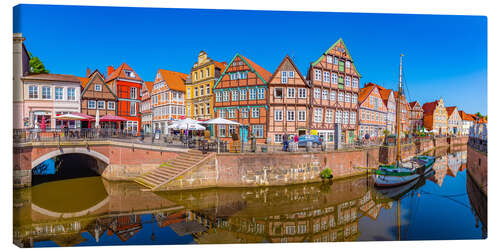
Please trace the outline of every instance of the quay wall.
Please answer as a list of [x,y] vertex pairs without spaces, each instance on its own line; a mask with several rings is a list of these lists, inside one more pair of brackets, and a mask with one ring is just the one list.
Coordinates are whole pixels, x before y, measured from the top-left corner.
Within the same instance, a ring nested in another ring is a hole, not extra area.
[[436,148],[449,146],[448,145],[448,138],[446,137],[437,137],[433,139],[434,143],[434,147]]
[[487,178],[488,172],[487,167],[488,169],[487,153],[480,151],[476,147],[469,145],[467,148],[467,173],[471,176],[473,180],[485,195],[487,195]]
[[286,185],[317,182],[321,182],[320,173],[324,168],[330,168],[334,179],[339,179],[368,173],[367,167],[372,168],[377,167],[379,163],[379,147],[374,147],[368,149],[332,152],[298,153],[269,153],[247,154],[217,154],[214,158],[201,166],[190,171],[171,182],[159,188],[159,190],[169,190],[196,189],[214,187],[240,187],[273,186]]

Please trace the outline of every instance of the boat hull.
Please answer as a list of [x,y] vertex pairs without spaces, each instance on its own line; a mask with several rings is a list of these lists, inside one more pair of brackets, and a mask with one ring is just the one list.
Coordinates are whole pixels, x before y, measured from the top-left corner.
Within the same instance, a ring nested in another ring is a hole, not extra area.
[[428,173],[433,168],[431,167],[434,162],[434,157],[425,157],[426,162],[424,166],[417,170],[413,174],[401,176],[402,175],[378,174],[374,175],[374,185],[378,187],[392,187],[397,186],[404,185],[411,182]]

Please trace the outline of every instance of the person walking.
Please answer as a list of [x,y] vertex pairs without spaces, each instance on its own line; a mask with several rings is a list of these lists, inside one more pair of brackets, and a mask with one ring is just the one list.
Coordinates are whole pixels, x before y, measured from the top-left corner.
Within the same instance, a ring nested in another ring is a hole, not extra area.
[[286,134],[284,134],[282,139],[283,143],[283,151],[287,151],[288,149],[288,135]]

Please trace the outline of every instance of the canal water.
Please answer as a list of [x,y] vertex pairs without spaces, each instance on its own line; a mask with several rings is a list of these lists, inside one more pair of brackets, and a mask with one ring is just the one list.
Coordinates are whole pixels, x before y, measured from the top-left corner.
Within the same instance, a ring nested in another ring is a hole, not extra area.
[[81,246],[112,245],[155,244],[255,243],[280,242],[386,241],[391,240],[421,240],[482,239],[487,237],[486,222],[486,199],[467,175],[466,151],[451,152],[446,149],[433,153],[438,155],[432,176],[401,188],[380,190],[374,189],[371,176],[363,176],[326,183],[262,188],[227,188],[174,192],[144,192],[139,185],[128,182],[109,182],[98,176],[94,176],[41,183],[28,189],[16,190],[14,196],[14,244],[25,247]]

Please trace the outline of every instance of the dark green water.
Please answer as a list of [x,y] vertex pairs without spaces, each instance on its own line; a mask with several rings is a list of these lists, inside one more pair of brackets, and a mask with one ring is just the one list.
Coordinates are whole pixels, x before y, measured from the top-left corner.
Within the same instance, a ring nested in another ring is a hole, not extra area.
[[439,157],[434,166],[435,175],[411,185],[397,189],[380,191],[373,188],[371,177],[366,176],[336,181],[330,184],[313,184],[282,187],[228,189],[214,189],[195,191],[153,193],[140,191],[141,187],[133,183],[108,182],[98,177],[90,177],[48,182],[27,189],[15,191],[14,204],[14,243],[26,247],[163,244],[226,243],[362,241],[397,240],[470,239],[481,239],[486,237],[486,199],[469,179],[466,168],[466,151],[451,153],[445,150],[436,153]]

